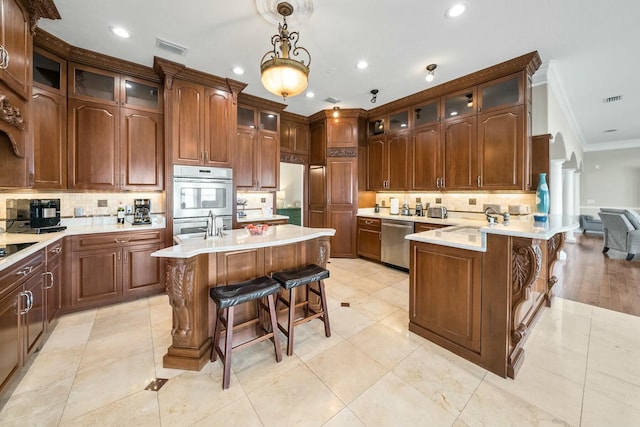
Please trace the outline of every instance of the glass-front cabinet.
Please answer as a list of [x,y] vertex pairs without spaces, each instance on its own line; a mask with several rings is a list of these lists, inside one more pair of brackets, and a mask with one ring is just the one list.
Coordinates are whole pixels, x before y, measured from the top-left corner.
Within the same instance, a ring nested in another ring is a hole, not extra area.
[[479,98],[478,112],[484,113],[496,109],[508,107],[523,104],[524,100],[524,93],[523,89],[524,83],[524,73],[516,73],[478,86],[477,90]]
[[397,111],[386,116],[379,117],[369,120],[368,125],[369,137],[397,132],[407,130],[409,127],[409,114],[408,110]]
[[477,93],[475,86],[474,88],[465,89],[446,96],[443,100],[444,108],[444,113],[443,120],[453,120],[468,116],[476,115]]
[[413,107],[411,111],[412,115],[413,123],[412,128],[419,128],[423,126],[432,125],[439,122],[439,107],[440,99],[435,99],[437,100],[432,100],[420,105]]

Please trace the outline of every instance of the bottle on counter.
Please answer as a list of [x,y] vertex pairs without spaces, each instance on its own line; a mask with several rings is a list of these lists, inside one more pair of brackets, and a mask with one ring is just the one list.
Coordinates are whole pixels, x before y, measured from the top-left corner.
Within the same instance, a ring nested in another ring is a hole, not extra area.
[[117,209],[117,223],[120,224],[124,224],[125,216],[125,210],[123,205],[121,201]]

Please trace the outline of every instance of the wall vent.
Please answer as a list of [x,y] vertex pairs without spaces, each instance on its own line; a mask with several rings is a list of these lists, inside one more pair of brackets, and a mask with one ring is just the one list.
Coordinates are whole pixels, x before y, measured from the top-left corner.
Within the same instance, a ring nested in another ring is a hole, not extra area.
[[606,98],[604,98],[603,102],[606,103],[608,103],[620,101],[622,100],[622,96],[620,95],[616,96],[614,96]]
[[157,47],[178,55],[185,56],[188,50],[188,48],[172,42],[162,39],[158,37],[156,40],[156,45]]
[[338,99],[333,97],[329,97],[325,99],[325,101],[334,104],[339,103],[341,100]]

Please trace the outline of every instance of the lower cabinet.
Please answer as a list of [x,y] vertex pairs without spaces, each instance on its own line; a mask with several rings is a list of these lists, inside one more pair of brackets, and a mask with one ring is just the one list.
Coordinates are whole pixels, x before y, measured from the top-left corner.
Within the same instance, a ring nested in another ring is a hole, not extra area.
[[49,245],[46,249],[46,271],[45,275],[44,286],[46,313],[46,324],[48,325],[58,313],[61,306],[61,294],[63,282],[63,241],[59,240]]
[[106,233],[72,237],[71,248],[71,286],[69,311],[118,302],[159,292],[163,289],[163,281],[162,260],[149,256],[153,252],[163,248],[163,230],[152,231],[119,233]]
[[21,366],[23,366],[29,354],[39,348],[45,329],[45,311],[43,287],[43,278],[45,258],[44,251],[39,251],[0,273],[0,393],[4,390]]
[[381,260],[381,220],[376,218],[358,218],[357,241],[358,255],[364,257],[379,261]]
[[416,233],[438,229],[450,226],[450,225],[435,224],[429,223],[420,223],[416,222],[414,226],[415,233]]

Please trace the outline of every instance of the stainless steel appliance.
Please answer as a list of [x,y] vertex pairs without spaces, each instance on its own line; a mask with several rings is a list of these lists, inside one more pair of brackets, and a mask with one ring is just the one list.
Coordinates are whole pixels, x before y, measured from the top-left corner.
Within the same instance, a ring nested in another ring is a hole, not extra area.
[[405,236],[414,232],[414,223],[410,221],[382,220],[381,231],[381,262],[402,268],[409,269],[409,262],[410,248],[409,241],[405,239]]
[[402,206],[401,215],[404,216],[410,216],[412,215],[408,204],[406,203],[405,202]]
[[7,199],[6,203],[7,221],[7,232],[12,233],[32,233],[36,234],[66,230],[66,226],[60,226],[60,199]]
[[442,206],[433,206],[427,208],[427,216],[431,218],[442,218],[444,219],[448,217],[448,213],[446,208]]
[[0,248],[0,258],[4,258],[20,251],[20,250],[25,249],[35,244],[35,242],[28,242],[26,243],[21,243],[1,245]]
[[424,216],[423,204],[421,202],[417,202],[416,204],[415,211],[415,215],[418,216]]
[[134,199],[134,206],[133,210],[134,214],[133,225],[138,225],[151,224],[151,219],[150,215],[151,211],[150,203],[151,205],[150,199]]
[[232,229],[233,200],[233,191],[232,168],[221,168],[174,165],[173,172],[173,235],[203,232],[207,229],[209,214],[212,213],[217,223],[214,230],[221,226],[225,229]]

